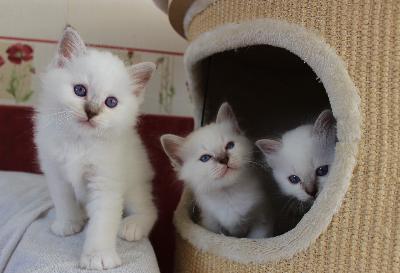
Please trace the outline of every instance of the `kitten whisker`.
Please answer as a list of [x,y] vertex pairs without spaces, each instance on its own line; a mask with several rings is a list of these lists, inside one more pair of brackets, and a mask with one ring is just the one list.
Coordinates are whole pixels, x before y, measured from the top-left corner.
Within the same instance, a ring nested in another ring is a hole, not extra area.
[[45,117],[49,117],[61,115],[66,115],[71,113],[73,111],[69,110],[63,110],[65,111],[60,111],[48,113],[41,113],[40,115]]
[[64,124],[62,123],[71,118],[70,112],[68,111],[62,111],[60,112],[55,113],[48,115],[44,115],[44,117],[47,121],[46,125],[43,128],[43,129],[47,128],[55,123],[55,125],[59,126]]
[[292,198],[289,198],[282,208],[281,207],[280,214],[282,214],[287,211],[294,199],[294,197],[290,197]]

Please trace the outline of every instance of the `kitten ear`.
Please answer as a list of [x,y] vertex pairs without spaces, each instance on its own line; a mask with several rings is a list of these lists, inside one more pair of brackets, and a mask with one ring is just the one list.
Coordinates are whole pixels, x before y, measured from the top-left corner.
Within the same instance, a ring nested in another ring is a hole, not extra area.
[[331,110],[327,109],[320,113],[320,114],[314,124],[313,127],[312,134],[318,136],[323,136],[332,135],[330,134],[336,133],[336,120],[333,115]]
[[217,113],[216,123],[219,124],[225,122],[230,122],[234,127],[237,132],[239,132],[241,131],[235,115],[229,103],[225,102],[219,107],[218,114]]
[[282,145],[281,141],[272,139],[260,139],[262,140],[257,140],[255,143],[256,145],[264,154],[269,155],[277,152],[281,149]]
[[59,67],[63,67],[67,61],[69,61],[75,57],[82,55],[86,53],[86,47],[83,41],[76,30],[70,26],[68,24],[63,32],[62,38],[60,40],[58,46],[56,60],[56,65]]
[[154,63],[148,62],[143,62],[130,66],[129,71],[130,75],[133,81],[134,87],[134,92],[135,96],[141,96],[147,84],[151,77],[153,72],[156,70],[156,66]]
[[180,168],[178,167],[182,166],[183,162],[179,155],[179,150],[184,141],[184,138],[174,135],[170,134],[166,134],[161,136],[160,140],[163,148],[165,152],[169,158],[173,167],[176,168]]

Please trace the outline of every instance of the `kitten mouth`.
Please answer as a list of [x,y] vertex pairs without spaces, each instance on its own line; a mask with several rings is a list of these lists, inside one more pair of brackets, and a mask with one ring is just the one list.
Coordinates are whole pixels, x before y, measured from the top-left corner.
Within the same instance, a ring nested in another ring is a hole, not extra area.
[[220,178],[222,178],[231,173],[237,170],[239,168],[235,168],[228,166],[226,166],[225,169],[224,169],[219,177]]
[[311,202],[312,203],[316,200],[317,196],[314,196],[308,195],[308,198],[304,201],[307,202]]
[[79,124],[80,123],[84,126],[94,128],[96,127],[95,123],[91,120],[79,120]]
[[233,165],[229,165],[228,166],[227,165],[228,169],[233,170],[238,170],[240,167],[240,165],[235,165],[237,164]]

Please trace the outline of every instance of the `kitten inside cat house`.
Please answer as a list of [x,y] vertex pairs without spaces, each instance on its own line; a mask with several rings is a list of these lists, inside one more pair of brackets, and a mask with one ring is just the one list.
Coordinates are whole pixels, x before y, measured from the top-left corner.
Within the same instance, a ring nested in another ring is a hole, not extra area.
[[[307,173],[298,174],[294,168],[286,173],[284,177],[279,177],[271,165],[273,160],[269,160],[269,147],[265,147],[267,152],[262,148],[261,142],[257,143],[260,149],[254,148],[255,164],[263,174],[266,190],[271,200],[274,214],[274,227],[273,236],[282,234],[295,227],[304,215],[311,207],[322,188],[320,180],[326,180],[329,174],[329,164],[333,162],[336,139],[336,123],[331,111],[328,97],[323,85],[311,68],[297,56],[284,49],[266,45],[256,45],[217,53],[203,60],[196,75],[200,86],[199,96],[203,98],[202,104],[202,124],[208,124],[215,121],[219,107],[224,102],[229,102],[236,116],[241,129],[254,144],[257,140],[268,138],[278,139],[275,151],[286,152],[290,159],[314,161],[318,166],[307,167]],[[282,185],[283,179],[288,187],[293,186],[303,190],[296,193],[286,190]],[[312,138],[326,141],[324,146]],[[300,146],[307,146],[308,150],[297,149]],[[318,154],[318,161],[313,158],[314,153]],[[319,151],[315,151],[312,147],[320,147]],[[287,146],[295,147],[288,151]],[[286,162],[281,159],[280,165]],[[313,180],[313,184],[306,182]]]
[[[216,121],[194,131],[185,138],[168,134],[161,136],[161,143],[180,179],[193,193],[193,203],[195,210],[199,212],[198,219],[195,215],[192,219],[210,231],[236,237],[263,238],[281,234],[293,228],[310,208],[325,185],[329,172],[330,167],[334,159],[336,140],[336,123],[331,110],[325,110],[321,113],[313,124],[302,125],[286,132],[278,139],[261,139],[254,142],[264,155],[264,160],[259,162],[254,161],[253,146],[251,142],[240,129],[233,111],[228,103],[223,103],[219,109]],[[264,165],[273,178],[273,183],[279,191],[279,200],[281,204],[275,202],[275,206],[272,205],[276,191],[267,188],[268,176],[260,174],[255,167]]]

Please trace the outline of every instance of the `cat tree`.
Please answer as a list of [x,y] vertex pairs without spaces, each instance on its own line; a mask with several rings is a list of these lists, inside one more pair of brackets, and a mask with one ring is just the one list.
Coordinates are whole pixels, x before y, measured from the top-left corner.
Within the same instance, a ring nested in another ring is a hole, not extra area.
[[366,1],[340,0],[251,0],[247,1],[237,0],[198,1],[169,0],[169,17],[174,28],[190,42],[185,58],[189,87],[195,103],[197,123],[212,121],[220,101],[228,100],[239,115],[241,124],[252,138],[272,133],[275,127],[284,131],[300,121],[295,119],[308,114],[312,116],[322,109],[330,106],[337,120],[338,138],[335,161],[332,165],[329,180],[313,206],[294,229],[278,237],[256,240],[231,238],[211,233],[194,223],[190,218],[191,192],[185,191],[175,214],[177,233],[176,270],[182,272],[400,272],[400,182],[399,178],[400,160],[400,2],[395,0]]

